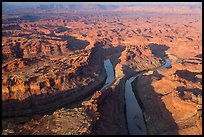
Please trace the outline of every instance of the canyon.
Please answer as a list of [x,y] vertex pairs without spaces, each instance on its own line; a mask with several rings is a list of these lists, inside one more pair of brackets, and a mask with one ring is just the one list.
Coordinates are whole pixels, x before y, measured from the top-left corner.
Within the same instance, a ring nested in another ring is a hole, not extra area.
[[[7,135],[101,135],[121,135],[136,134],[159,135],[202,135],[202,13],[202,6],[129,6],[119,5],[115,6],[105,5],[57,5],[42,5],[36,4],[30,7],[13,7],[8,3],[3,3],[2,30],[2,134]],[[137,108],[143,113],[135,118],[143,121],[128,120],[130,110],[135,111]],[[128,123],[132,121],[138,127],[138,131],[134,129],[131,131]],[[137,106],[131,103],[130,98],[134,98],[138,102]],[[127,91],[132,89],[128,100],[126,97]],[[140,132],[143,128],[145,131]]]

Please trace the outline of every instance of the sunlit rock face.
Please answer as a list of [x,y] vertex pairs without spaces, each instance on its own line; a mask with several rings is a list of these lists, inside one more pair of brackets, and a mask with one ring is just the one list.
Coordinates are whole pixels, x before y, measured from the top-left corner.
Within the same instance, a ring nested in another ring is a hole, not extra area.
[[[24,116],[31,116],[61,109],[63,105],[80,104],[84,100],[89,100],[95,92],[100,90],[104,86],[107,76],[104,66],[104,60],[109,59],[113,66],[115,81],[106,87],[105,91],[100,93],[100,97],[96,99],[91,108],[98,112],[100,116],[98,122],[92,123],[92,130],[87,134],[128,134],[125,112],[125,103],[124,99],[125,87],[125,80],[138,72],[150,70],[133,82],[133,90],[140,99],[143,105],[144,118],[146,122],[147,134],[202,134],[202,40],[202,11],[202,6],[198,4],[187,6],[183,5],[177,6],[170,5],[166,6],[157,5],[153,6],[116,5],[100,5],[95,4],[85,5],[86,4],[74,5],[65,4],[59,5],[46,5],[22,6],[9,5],[9,3],[3,3],[2,12],[2,111],[3,117]],[[44,119],[39,120],[41,123],[33,130],[29,130],[29,134],[49,134],[51,129],[44,131],[47,125],[42,125],[43,121],[50,122],[49,116]],[[66,128],[67,131],[53,127],[57,134],[72,134],[81,134],[82,132],[76,132]],[[3,134],[15,134],[16,131],[13,132],[9,129],[16,126],[9,126],[9,122],[4,122]],[[171,64],[169,67],[152,71],[164,64],[166,59],[170,60]],[[25,126],[21,127],[22,131],[27,131],[26,127],[35,126],[27,120]],[[76,111],[70,111],[69,118]],[[81,114],[80,110],[79,118],[84,118]],[[60,122],[64,124],[63,117]],[[18,132],[20,135],[24,132]],[[39,128],[43,129],[38,132]]]

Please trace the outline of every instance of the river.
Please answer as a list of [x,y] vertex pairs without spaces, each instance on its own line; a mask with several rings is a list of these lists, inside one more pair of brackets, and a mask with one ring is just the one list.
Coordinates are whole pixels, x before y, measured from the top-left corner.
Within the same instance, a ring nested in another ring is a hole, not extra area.
[[114,69],[110,60],[109,59],[105,59],[107,60],[104,60],[104,66],[107,76],[106,81],[104,85],[101,90],[107,87],[112,84],[115,80]]
[[[128,129],[130,135],[147,135],[147,132],[144,120],[143,113],[143,112],[138,103],[134,93],[132,89],[132,84],[131,86],[132,80],[133,82],[135,78],[141,75],[142,74],[138,74],[138,75],[132,77],[126,81],[125,88],[125,92],[126,110],[126,115],[127,119]],[[166,63],[162,66],[156,69],[162,69],[167,67],[171,65],[171,63],[169,59],[166,59]]]

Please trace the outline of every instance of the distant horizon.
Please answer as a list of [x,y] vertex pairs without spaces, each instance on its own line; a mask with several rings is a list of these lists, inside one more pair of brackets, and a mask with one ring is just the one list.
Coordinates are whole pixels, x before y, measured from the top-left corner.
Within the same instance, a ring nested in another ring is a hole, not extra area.
[[156,6],[157,5],[178,6],[192,6],[196,5],[198,6],[202,6],[202,2],[3,2],[1,3],[16,5],[16,6],[31,5],[36,5],[40,4],[44,5],[57,4],[61,5],[61,4],[65,5],[63,4],[70,5],[80,5],[84,4],[93,5],[127,5],[131,6],[129,5],[135,6],[140,5],[138,6],[142,5],[140,6],[152,5]]

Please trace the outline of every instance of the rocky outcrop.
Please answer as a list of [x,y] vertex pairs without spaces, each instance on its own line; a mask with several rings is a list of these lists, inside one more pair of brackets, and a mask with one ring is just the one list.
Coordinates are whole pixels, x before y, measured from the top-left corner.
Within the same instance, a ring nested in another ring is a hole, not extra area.
[[[96,5],[84,6],[82,5],[74,7],[70,6],[65,11],[66,5],[56,6],[43,6],[26,9],[26,10],[14,8],[7,3],[3,3],[4,7],[2,12],[8,14],[2,16],[2,98],[3,116],[13,116],[28,115],[36,113],[43,113],[47,111],[55,110],[63,105],[78,103],[78,106],[85,98],[85,100],[101,87],[104,82],[105,77],[102,63],[105,57],[110,59],[117,72],[115,75],[118,79],[113,86],[95,99],[97,100],[91,108],[94,110],[93,117],[98,110],[100,115],[99,120],[94,124],[90,134],[128,134],[125,121],[124,84],[123,76],[127,77],[134,73],[157,67],[164,63],[163,57],[169,58],[173,65],[166,69],[152,73],[145,73],[153,76],[149,79],[145,76],[141,78],[146,85],[142,83],[136,83],[142,85],[139,92],[143,103],[149,134],[202,134],[202,115],[201,111],[202,97],[202,77],[201,73],[202,55],[202,35],[201,31],[202,25],[201,7],[199,6],[133,6],[112,6]],[[74,129],[74,134],[82,134]],[[55,130],[59,133],[69,133],[62,130],[63,132]],[[44,121],[48,122],[44,129],[49,123],[49,118]],[[39,126],[35,131],[28,131],[37,133]],[[5,132],[13,132],[10,130],[5,130]],[[47,8],[53,8],[50,12]],[[52,131],[46,130],[47,134]]]
[[[174,64],[171,69],[158,70],[152,74],[140,77],[133,82],[134,91],[141,105],[144,112],[144,115],[146,122],[148,134],[171,134],[169,135],[176,134],[202,134],[202,130],[200,130],[202,126],[201,118],[202,112],[200,114],[202,102],[198,100],[202,99],[200,86],[196,78],[191,75],[187,78],[185,74],[189,74],[190,72],[186,70],[182,70],[178,75],[175,75],[175,67],[179,64]],[[196,89],[197,85],[200,88]],[[178,69],[176,72],[180,72]],[[151,85],[147,87],[145,85]]]
[[[93,55],[96,53],[90,54],[91,50],[86,51],[76,51],[69,56],[72,58],[51,58],[46,62],[52,62],[51,66],[45,63],[40,67],[33,67],[33,70],[25,71],[9,77],[6,75],[3,76],[3,89],[2,103],[3,111],[2,113],[3,117],[20,116],[37,114],[53,110],[62,106],[66,104],[70,104],[79,101],[84,97],[88,97],[101,87],[105,81],[106,76],[105,71],[103,67],[103,58],[99,55],[100,56]],[[38,58],[30,60],[21,59],[26,65],[21,70],[29,67],[29,61],[36,61],[38,64],[41,60]],[[99,74],[99,77],[91,74],[95,72]],[[92,72],[87,70],[91,69],[95,71]],[[77,54],[81,54],[81,56],[76,56]],[[89,60],[88,56],[92,56]],[[95,61],[100,62],[96,64]],[[32,64],[31,67],[36,64]],[[92,59],[92,57],[97,56]],[[59,68],[58,70],[57,65]],[[4,73],[7,74],[7,72]]]
[[100,92],[94,94],[98,97],[97,98],[92,100],[92,106],[95,113],[98,118],[97,119],[93,124],[92,130],[91,130],[90,134],[95,135],[116,135],[114,134],[120,135],[124,135],[128,133],[127,128],[125,117],[125,102],[123,96],[124,98],[124,89],[122,89],[120,88],[122,83],[125,81],[121,80],[120,87],[117,87],[113,89],[111,88],[109,88]]
[[124,67],[124,72],[125,74],[129,74],[131,71],[135,71],[137,72],[141,71],[146,70],[157,67],[158,66],[164,62],[160,57],[155,57],[150,49],[147,45],[138,45],[140,46],[134,45],[129,45],[131,46],[127,46],[125,51],[122,52],[121,58],[121,62]]

